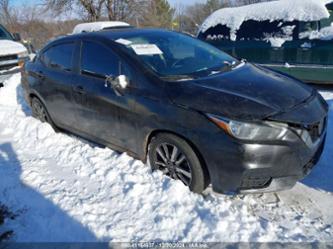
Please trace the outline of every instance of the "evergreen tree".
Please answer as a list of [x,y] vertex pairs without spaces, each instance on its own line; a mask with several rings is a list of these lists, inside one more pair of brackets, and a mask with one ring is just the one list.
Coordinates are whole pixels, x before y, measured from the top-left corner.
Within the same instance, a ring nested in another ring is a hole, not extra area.
[[151,26],[165,28],[172,28],[174,14],[175,10],[172,8],[167,0],[149,0],[148,7],[145,14],[144,19],[144,25],[147,26]]

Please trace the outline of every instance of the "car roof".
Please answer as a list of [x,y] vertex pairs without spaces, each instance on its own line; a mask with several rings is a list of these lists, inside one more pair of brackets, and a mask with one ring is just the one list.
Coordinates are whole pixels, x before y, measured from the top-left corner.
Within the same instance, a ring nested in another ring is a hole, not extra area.
[[120,38],[125,38],[128,36],[142,35],[156,33],[156,34],[161,33],[170,33],[174,31],[172,31],[164,29],[150,28],[138,28],[128,27],[130,28],[120,29],[111,29],[103,30],[95,32],[84,33],[74,34],[59,38],[49,43],[52,44],[64,41],[73,41],[78,40],[82,38],[89,38],[98,39],[102,38],[110,40],[116,40]]

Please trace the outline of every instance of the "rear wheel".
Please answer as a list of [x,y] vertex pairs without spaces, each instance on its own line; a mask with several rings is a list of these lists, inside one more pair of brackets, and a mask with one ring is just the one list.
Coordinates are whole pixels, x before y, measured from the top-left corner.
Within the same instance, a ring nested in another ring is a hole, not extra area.
[[184,140],[176,136],[171,134],[159,134],[151,140],[148,153],[150,164],[153,170],[158,170],[162,171],[165,175],[171,178],[176,180],[180,180],[184,185],[189,187],[191,191],[198,193],[202,193],[207,186],[205,175],[203,168],[198,157],[189,144]]
[[46,109],[39,99],[35,97],[33,97],[31,101],[32,116],[37,119],[38,119],[42,122],[48,122],[48,115]]
[[46,122],[50,124],[54,130],[56,132],[60,131],[59,130],[55,125],[50,117],[46,108],[42,102],[36,97],[32,97],[31,101],[31,105],[32,115],[34,118],[38,119],[42,122]]

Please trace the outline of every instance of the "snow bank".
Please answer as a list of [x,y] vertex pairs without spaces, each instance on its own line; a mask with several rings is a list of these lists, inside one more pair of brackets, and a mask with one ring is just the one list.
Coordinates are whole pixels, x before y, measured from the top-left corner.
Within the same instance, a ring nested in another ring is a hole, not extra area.
[[0,88],[0,201],[19,217],[6,221],[6,225],[0,229],[13,230],[15,234],[12,240],[20,242],[62,242],[109,241],[115,242],[126,241],[148,241],[247,242],[281,242],[318,241],[333,242],[333,182],[332,155],[333,145],[333,93],[329,91],[322,93],[330,102],[330,112],[328,142],[322,160],[309,177],[302,183],[298,183],[294,189],[276,194],[240,196],[218,196],[210,194],[205,197],[192,193],[179,182],[150,171],[149,167],[125,154],[119,154],[107,148],[101,148],[75,136],[54,132],[51,127],[32,118],[28,107],[23,98],[19,73],[7,81],[4,88]]
[[231,29],[231,34],[235,35],[237,30],[238,30],[244,21],[249,20],[263,21],[267,20],[274,21],[282,20],[287,21],[292,21],[296,20],[303,21],[315,21],[329,17],[329,13],[325,6],[326,2],[319,0],[281,0],[269,2],[260,3],[234,8],[226,8],[218,10],[211,15],[205,20],[199,31],[203,33],[210,28],[217,26],[219,24],[225,25]]

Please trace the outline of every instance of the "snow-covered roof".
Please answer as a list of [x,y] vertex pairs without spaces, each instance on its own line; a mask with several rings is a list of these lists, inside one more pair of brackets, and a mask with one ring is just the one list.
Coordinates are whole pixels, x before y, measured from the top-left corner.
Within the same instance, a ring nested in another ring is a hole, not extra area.
[[72,34],[76,34],[84,32],[91,32],[98,31],[109,28],[124,27],[126,27],[131,26],[128,23],[116,21],[108,21],[104,22],[95,22],[78,24],[74,29]]
[[263,21],[267,20],[274,21],[278,20],[291,21],[297,20],[302,21],[315,21],[330,17],[329,16],[329,12],[325,5],[333,0],[280,0],[277,1],[258,3],[240,7],[232,8],[224,8],[216,11],[205,20],[200,29],[203,34],[207,30],[220,24],[225,25],[230,28],[232,33],[235,33],[240,27],[244,21],[250,20]]

